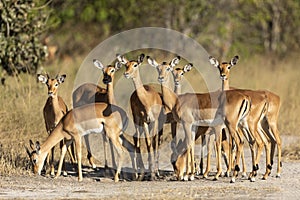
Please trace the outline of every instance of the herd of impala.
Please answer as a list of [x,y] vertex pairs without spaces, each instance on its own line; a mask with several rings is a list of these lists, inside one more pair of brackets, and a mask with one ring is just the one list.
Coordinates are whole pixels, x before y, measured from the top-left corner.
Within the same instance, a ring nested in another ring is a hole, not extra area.
[[[104,88],[90,83],[83,84],[73,92],[73,109],[69,111],[62,98],[57,93],[58,86],[65,81],[66,75],[58,75],[55,79],[39,74],[38,80],[47,85],[49,96],[44,107],[44,119],[49,136],[43,144],[30,142],[31,151],[27,148],[33,167],[33,172],[40,174],[47,156],[46,166],[50,166],[51,174],[56,177],[60,176],[67,150],[73,163],[77,162],[78,168],[78,180],[83,181],[81,164],[82,148],[82,135],[85,139],[88,148],[88,134],[93,133],[103,133],[105,165],[107,168],[107,161],[106,157],[108,145],[113,145],[116,150],[118,159],[114,180],[119,182],[119,175],[121,170],[124,153],[128,151],[122,137],[129,123],[127,113],[119,106],[114,97],[114,75],[124,64],[125,68],[124,78],[132,79],[135,89],[130,98],[130,104],[135,128],[132,165],[134,172],[134,179],[140,180],[144,178],[145,170],[141,155],[141,134],[144,134],[145,141],[148,157],[148,166],[151,180],[155,180],[159,172],[159,148],[162,141],[163,125],[170,122],[172,138],[171,144],[172,154],[170,159],[176,176],[178,180],[193,180],[196,173],[195,162],[195,141],[201,136],[204,147],[205,137],[214,136],[214,145],[206,145],[208,154],[206,168],[203,176],[207,177],[210,170],[210,161],[211,147],[215,146],[217,172],[214,178],[218,179],[222,172],[221,157],[225,154],[227,169],[225,175],[229,176],[232,169],[231,182],[234,182],[240,170],[239,165],[241,158],[243,166],[243,175],[246,176],[246,165],[244,155],[243,146],[246,140],[250,147],[253,168],[248,177],[250,181],[255,181],[263,148],[265,148],[266,161],[265,172],[262,179],[266,180],[271,172],[276,146],[278,155],[276,178],[280,177],[281,167],[281,141],[277,125],[280,103],[279,96],[267,90],[253,90],[233,88],[229,86],[230,69],[237,63],[239,57],[235,56],[228,62],[220,62],[213,57],[209,56],[208,61],[219,70],[222,83],[222,89],[208,93],[187,93],[181,94],[181,80],[183,75],[191,70],[194,65],[190,63],[181,68],[177,68],[181,58],[177,56],[168,62],[158,62],[150,56],[146,57],[148,64],[156,69],[158,73],[158,81],[162,87],[160,93],[149,85],[143,85],[140,76],[139,69],[145,58],[145,54],[140,54],[137,59],[129,61],[126,57],[117,54],[115,65],[104,66],[99,60],[93,60],[94,65],[103,72],[103,82],[108,87]],[[54,147],[59,141],[61,150],[60,158],[57,171],[55,176],[53,163]],[[177,124],[181,124],[184,131],[184,140],[176,141]],[[97,167],[89,150],[88,159],[93,168]],[[175,88],[170,89],[170,82],[174,83]],[[203,166],[199,167],[202,174]],[[203,159],[203,152],[200,158]]]

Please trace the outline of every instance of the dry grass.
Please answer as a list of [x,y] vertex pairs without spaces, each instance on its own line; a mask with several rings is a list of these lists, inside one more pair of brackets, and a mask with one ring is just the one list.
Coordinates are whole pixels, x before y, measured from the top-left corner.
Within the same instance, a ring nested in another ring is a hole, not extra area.
[[[23,173],[27,173],[29,164],[24,145],[28,145],[28,139],[38,140],[42,142],[46,139],[47,135],[44,124],[42,110],[47,97],[47,90],[45,86],[37,82],[35,77],[22,75],[19,80],[11,77],[6,80],[6,87],[0,86],[0,131],[1,135],[0,144],[0,175]],[[292,59],[273,62],[264,58],[256,58],[247,61],[242,59],[232,70],[231,79],[231,85],[237,87],[255,89],[267,89],[276,93],[281,97],[282,105],[280,112],[279,127],[281,134],[300,135],[296,127],[300,124],[300,120],[297,116],[300,111],[300,98],[298,94],[300,86],[300,70],[297,69],[296,60]],[[70,108],[71,106],[71,94],[73,87],[73,83],[77,70],[82,62],[83,58],[72,59],[68,58],[52,64],[46,68],[50,75],[54,76],[58,73],[67,73],[67,80],[60,86],[59,95],[63,97]]]

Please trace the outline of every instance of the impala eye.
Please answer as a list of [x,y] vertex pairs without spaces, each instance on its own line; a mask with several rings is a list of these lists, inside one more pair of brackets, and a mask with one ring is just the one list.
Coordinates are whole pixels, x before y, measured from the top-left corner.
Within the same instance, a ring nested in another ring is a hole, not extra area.
[[133,65],[134,68],[138,66],[138,64],[136,63],[134,64]]

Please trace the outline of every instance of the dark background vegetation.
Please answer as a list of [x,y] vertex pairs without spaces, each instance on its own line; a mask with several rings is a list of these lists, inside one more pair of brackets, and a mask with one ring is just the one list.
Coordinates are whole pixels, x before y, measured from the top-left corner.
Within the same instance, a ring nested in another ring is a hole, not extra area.
[[[110,36],[129,29],[149,26],[170,28],[186,34],[200,43],[211,54],[221,58],[237,52],[246,58],[254,54],[269,55],[281,58],[299,50],[300,36],[300,0],[232,0],[213,0],[209,1],[197,0],[161,0],[157,1],[141,0],[127,0],[123,1],[115,0],[68,0],[64,1],[58,0],[29,0],[0,0],[1,45],[0,54],[1,67],[10,75],[15,72],[28,71],[34,74],[36,70],[43,62],[45,56],[51,57],[54,53],[62,56],[67,55],[71,56],[85,54],[102,41]],[[48,45],[48,52],[44,47]]]

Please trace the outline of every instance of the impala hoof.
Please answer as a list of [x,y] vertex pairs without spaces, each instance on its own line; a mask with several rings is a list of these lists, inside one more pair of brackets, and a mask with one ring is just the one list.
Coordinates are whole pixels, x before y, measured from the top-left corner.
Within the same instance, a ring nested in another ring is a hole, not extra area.
[[189,179],[188,175],[186,175],[183,177],[183,181],[188,181]]
[[65,177],[69,176],[68,175],[68,174],[65,170],[63,173],[64,178]]
[[277,173],[276,178],[281,178],[281,176],[282,175],[278,174]]
[[231,183],[235,183],[235,178],[232,178],[230,182]]
[[251,177],[250,179],[249,177],[250,182],[255,182],[255,180],[256,182],[255,177]]
[[195,175],[191,175],[189,178],[190,181],[193,181],[195,179],[194,176]]

